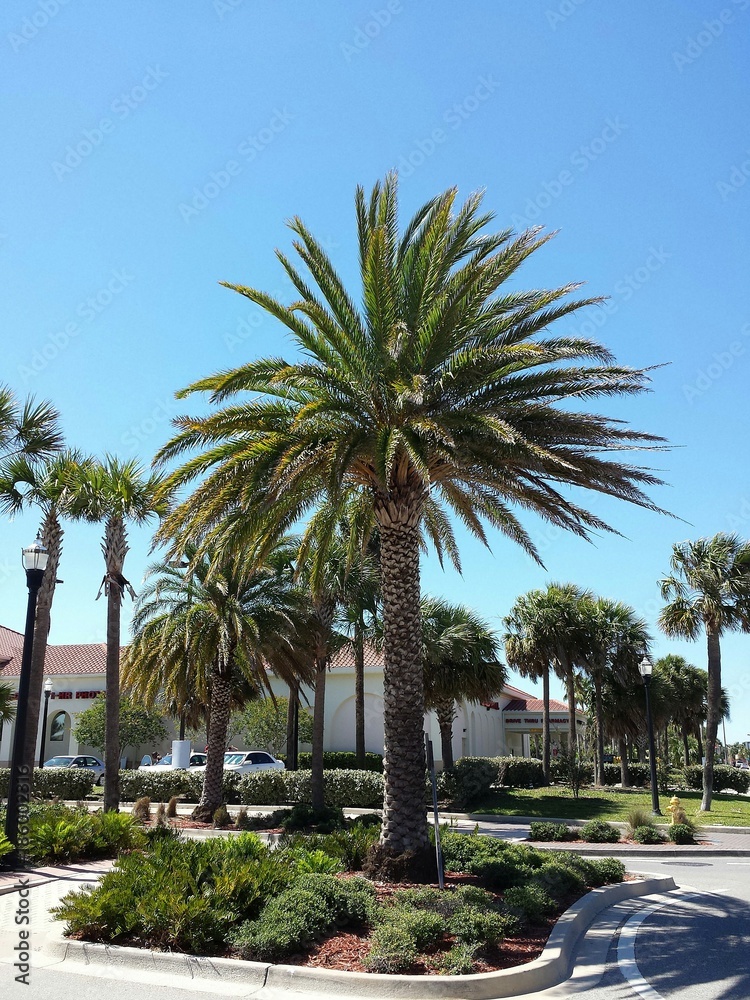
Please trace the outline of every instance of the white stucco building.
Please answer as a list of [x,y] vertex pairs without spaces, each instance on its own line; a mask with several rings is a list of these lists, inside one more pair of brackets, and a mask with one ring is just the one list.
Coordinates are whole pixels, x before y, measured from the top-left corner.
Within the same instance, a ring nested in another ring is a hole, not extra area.
[[[53,682],[44,741],[45,759],[57,754],[100,753],[99,749],[77,745],[72,732],[77,717],[105,687],[105,646],[101,644],[48,645],[44,675]],[[471,756],[529,755],[532,737],[542,732],[542,701],[512,685],[506,685],[492,700],[482,703],[459,703],[454,724],[454,757]],[[355,742],[354,666],[351,654],[344,652],[335,657],[327,680],[325,710],[325,747],[334,750],[353,750]],[[365,664],[365,726],[367,751],[383,753],[383,670],[381,656],[368,649]],[[23,636],[0,625],[0,679],[17,690],[19,677]],[[550,707],[553,744],[566,742],[569,709],[561,702],[552,701]],[[4,725],[0,742],[0,766],[7,766],[11,756],[13,723]],[[439,729],[433,712],[425,717],[425,727],[433,742],[436,760],[441,759]],[[163,754],[169,748],[167,743],[160,747],[121,748],[130,763],[135,763],[139,752],[157,750]],[[277,696],[287,695],[286,685],[272,677],[272,688]],[[42,719],[40,714],[37,753],[41,749]],[[583,727],[583,714],[577,711],[577,724]],[[312,691],[302,691],[312,705]]]

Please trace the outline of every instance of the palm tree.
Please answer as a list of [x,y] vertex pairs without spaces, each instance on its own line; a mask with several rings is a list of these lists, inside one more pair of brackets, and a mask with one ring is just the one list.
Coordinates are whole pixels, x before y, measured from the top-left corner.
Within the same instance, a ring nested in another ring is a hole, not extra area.
[[688,767],[690,761],[689,737],[695,733],[705,719],[707,696],[707,673],[687,662],[684,657],[674,654],[668,654],[655,662],[654,671],[664,675],[668,680],[674,693],[674,703],[672,707],[671,720],[679,730],[683,746],[683,764]]
[[[161,694],[185,709],[187,691],[193,691],[194,705],[209,704],[207,761],[201,798],[192,816],[207,822],[222,802],[223,764],[231,709],[270,689],[269,669],[286,682],[311,679],[305,598],[294,582],[290,567],[293,548],[286,542],[275,549],[261,565],[243,553],[219,566],[207,555],[199,557],[191,547],[186,550],[191,558],[187,569],[168,560],[152,567],[149,583],[139,601],[133,623],[134,639],[125,659],[123,675],[127,684],[150,704]],[[189,663],[190,676],[185,678],[185,663]]]
[[588,596],[581,601],[580,608],[586,635],[581,663],[592,683],[593,691],[593,705],[596,724],[596,768],[595,783],[601,786],[605,785],[604,764],[604,740],[605,724],[603,700],[603,688],[608,678],[625,679],[633,676],[634,668],[647,650],[650,640],[645,621],[639,618],[633,609],[621,602],[599,597]]
[[112,456],[107,456],[103,463],[87,467],[75,483],[71,511],[79,519],[96,523],[104,522],[103,552],[105,563],[105,574],[96,599],[104,592],[107,599],[105,757],[104,811],[116,811],[119,806],[119,767],[120,751],[118,725],[119,720],[121,607],[126,592],[135,597],[132,586],[122,573],[128,549],[126,525],[128,521],[143,525],[153,517],[163,515],[168,507],[158,493],[161,478],[154,474],[147,476],[135,461],[123,462]]
[[422,601],[421,613],[424,650],[424,677],[425,707],[436,711],[441,737],[443,770],[453,770],[453,726],[456,701],[480,701],[500,694],[506,681],[506,670],[499,660],[499,642],[489,624],[473,611],[461,605],[453,605],[442,599],[426,598]]
[[170,489],[202,477],[194,493],[165,521],[164,535],[200,537],[207,546],[230,525],[238,537],[275,536],[323,501],[342,510],[353,487],[363,489],[380,536],[384,631],[384,698],[385,796],[381,854],[428,851],[429,839],[422,792],[425,774],[419,560],[421,532],[450,527],[448,511],[453,511],[472,533],[486,542],[484,523],[502,531],[536,559],[536,547],[515,512],[522,507],[582,537],[609,526],[570,497],[569,485],[596,491],[656,510],[642,488],[658,481],[650,472],[622,461],[623,450],[654,446],[657,439],[602,416],[577,410],[576,401],[645,391],[647,372],[615,365],[609,351],[588,339],[544,333],[553,322],[596,300],[568,298],[579,286],[571,284],[550,290],[518,290],[516,273],[521,264],[551,238],[540,231],[481,233],[493,216],[482,211],[479,193],[457,208],[455,188],[427,201],[399,233],[396,176],[390,174],[369,196],[359,187],[355,200],[362,292],[361,308],[345,288],[324,249],[298,217],[290,222],[298,255],[311,274],[312,286],[281,251],[277,255],[300,297],[288,307],[257,288],[227,285],[277,318],[293,336],[295,360],[263,359],[202,379],[179,394],[208,393],[212,402],[229,404],[208,416],[178,418],[179,433],[157,455],[161,464],[199,449],[169,477]]
[[708,688],[705,765],[703,775],[703,795],[701,809],[710,812],[713,792],[713,773],[717,734],[721,708],[721,659],[720,638],[728,631],[750,631],[750,544],[733,534],[719,533],[712,537],[675,544],[670,562],[672,573],[660,582],[662,598],[668,602],[660,614],[659,625],[669,637],[697,640],[702,630],[706,633],[708,666]]
[[66,515],[73,483],[92,467],[93,462],[77,451],[69,450],[45,459],[31,459],[25,455],[15,455],[0,463],[0,513],[15,516],[30,506],[38,507],[43,515],[38,535],[48,551],[48,563],[37,597],[33,641],[29,694],[27,702],[27,732],[22,762],[32,771],[36,760],[37,730],[44,677],[44,668],[48,638],[51,625],[51,611],[56,587],[64,533],[61,521]]
[[8,386],[0,385],[0,460],[23,456],[32,461],[47,459],[63,448],[63,437],[59,427],[59,412],[48,402],[44,401],[37,403],[33,397],[29,397],[21,404],[14,393]]

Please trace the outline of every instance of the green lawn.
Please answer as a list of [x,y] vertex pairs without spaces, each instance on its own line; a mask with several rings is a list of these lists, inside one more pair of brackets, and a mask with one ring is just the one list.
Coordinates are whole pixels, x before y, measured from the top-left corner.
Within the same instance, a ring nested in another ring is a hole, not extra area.
[[[594,818],[612,821],[627,821],[628,811],[635,806],[651,809],[650,790],[582,789],[577,801],[567,788],[549,787],[538,789],[510,789],[494,792],[472,809],[472,814],[481,814],[588,820]],[[750,799],[728,794],[714,795],[711,812],[698,813],[702,796],[699,791],[681,791],[678,796],[689,817],[698,825],[750,826]],[[671,796],[662,794],[659,804],[667,822],[670,817],[666,810]]]

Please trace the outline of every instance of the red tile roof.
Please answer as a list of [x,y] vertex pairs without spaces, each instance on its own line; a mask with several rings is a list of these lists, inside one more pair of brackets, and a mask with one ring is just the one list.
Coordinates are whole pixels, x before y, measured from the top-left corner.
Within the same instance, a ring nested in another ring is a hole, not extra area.
[[[516,698],[503,707],[503,711],[515,713],[522,712],[542,712],[544,707],[543,700],[526,695],[524,698]],[[549,706],[550,711],[561,712],[568,712],[568,705],[550,698]],[[506,687],[506,692],[510,690]]]
[[[45,658],[45,673],[51,675],[104,674],[106,663],[106,646],[102,644],[69,644],[67,645],[48,645]],[[24,635],[0,625],[0,679],[20,676],[20,671]]]

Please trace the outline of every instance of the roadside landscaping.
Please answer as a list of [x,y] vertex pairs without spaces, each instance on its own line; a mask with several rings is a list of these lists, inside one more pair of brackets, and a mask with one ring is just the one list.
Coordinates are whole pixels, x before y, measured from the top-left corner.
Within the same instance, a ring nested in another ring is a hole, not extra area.
[[443,844],[447,875],[447,888],[372,883],[367,877],[367,848],[379,834],[377,826],[356,821],[331,834],[289,834],[271,851],[253,832],[204,842],[180,841],[167,829],[148,844],[121,855],[114,868],[96,886],[67,894],[55,912],[73,938],[205,955],[305,964],[372,972],[450,974],[488,971],[532,960],[540,953],[557,915],[591,887],[621,882],[625,867],[614,858],[595,861],[565,852],[544,851],[473,835],[446,833]]

